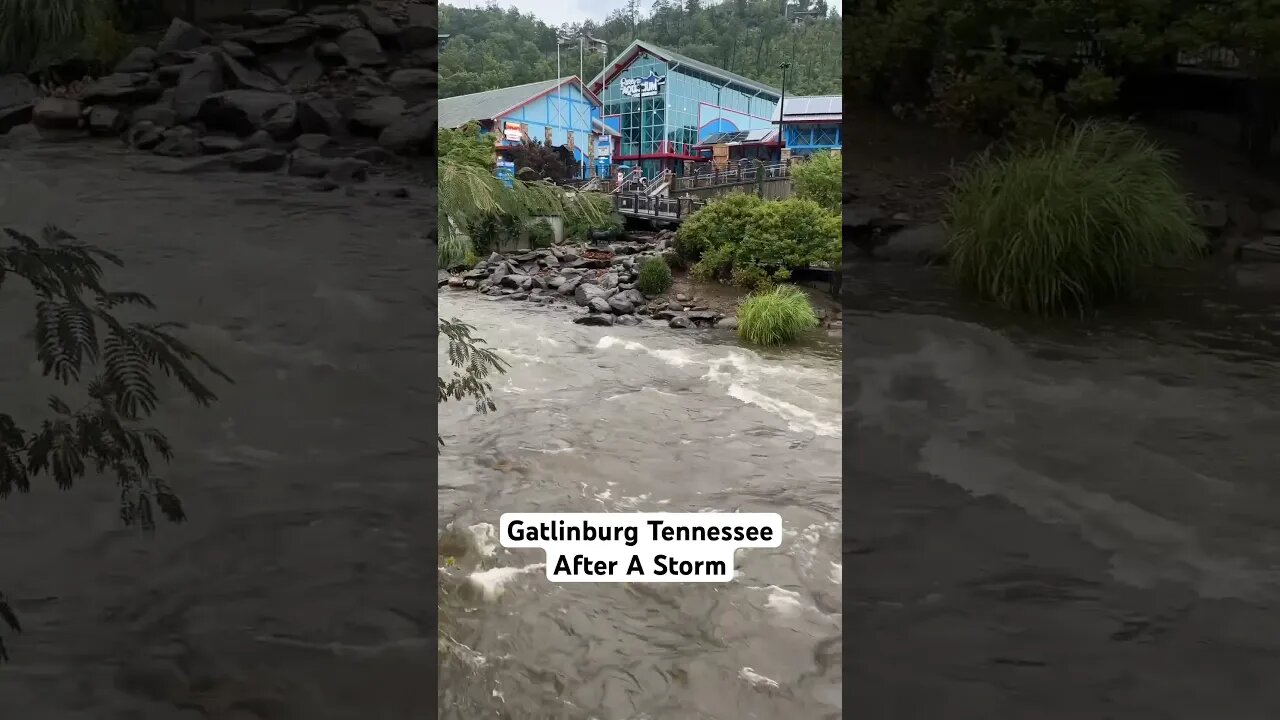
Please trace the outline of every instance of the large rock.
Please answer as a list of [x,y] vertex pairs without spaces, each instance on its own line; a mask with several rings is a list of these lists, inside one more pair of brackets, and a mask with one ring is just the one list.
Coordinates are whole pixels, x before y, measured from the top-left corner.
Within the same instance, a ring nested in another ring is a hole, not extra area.
[[133,49],[114,67],[114,74],[128,73],[149,72],[155,69],[158,53],[152,48],[143,46]]
[[378,141],[379,145],[389,151],[401,154],[434,154],[437,135],[437,122],[430,112],[420,112],[399,117],[389,125],[379,134]]
[[156,45],[156,50],[159,55],[171,54],[182,51],[192,50],[210,43],[212,38],[204,31],[179,18],[173,19],[161,41]]
[[120,103],[147,103],[156,100],[164,91],[164,87],[158,82],[152,79],[148,73],[116,73],[101,78],[81,90],[80,99],[87,104],[94,104],[111,102]]
[[362,28],[363,24],[359,17],[352,13],[346,12],[314,14],[308,16],[309,21],[315,24],[321,33],[338,34],[353,30]]
[[581,316],[575,319],[574,323],[583,325],[596,326],[613,326],[616,320],[612,314],[598,314],[594,313]]
[[34,106],[32,118],[32,122],[37,128],[63,130],[76,129],[80,126],[83,110],[79,101],[72,98],[47,97],[37,101]]
[[314,24],[304,22],[290,22],[276,26],[246,30],[232,35],[228,39],[239,43],[258,53],[278,52],[290,47],[299,47],[307,44],[319,30]]
[[218,48],[231,57],[241,62],[252,61],[256,57],[252,50],[240,43],[228,40],[219,43]]
[[400,32],[399,26],[379,10],[369,5],[360,5],[355,8],[355,12],[373,34],[381,38],[388,39],[397,37]]
[[605,300],[606,302],[613,293],[595,284],[583,283],[577,285],[573,293],[576,303],[580,306],[589,306],[591,300],[598,298]]
[[405,68],[394,71],[387,80],[394,94],[404,98],[411,104],[429,101],[434,101],[438,93],[438,75],[436,71],[426,68]]
[[322,78],[324,67],[311,51],[299,50],[275,55],[265,60],[264,67],[278,80],[291,88],[300,89],[314,84]]
[[218,155],[237,152],[241,150],[245,149],[245,143],[241,140],[234,137],[214,135],[206,135],[198,138],[198,143],[202,152],[209,155]]
[[141,150],[150,150],[159,144],[163,139],[162,131],[149,121],[140,121],[133,124],[127,132],[124,138],[127,145],[133,148]]
[[251,10],[243,14],[241,21],[246,27],[270,27],[282,24],[294,17],[296,13],[290,9],[278,8],[270,8],[266,9]]
[[126,122],[126,116],[117,108],[101,105],[91,108],[88,117],[88,126],[91,132],[98,135],[117,135],[124,129]]
[[11,128],[30,122],[35,101],[38,95],[36,88],[26,76],[19,74],[0,75],[0,134],[7,133]]
[[404,99],[392,96],[372,97],[354,110],[349,124],[351,131],[355,134],[377,136],[385,129],[400,119],[406,107]]
[[152,150],[154,154],[170,157],[195,157],[202,154],[202,150],[192,129],[184,126],[178,126],[164,131],[162,140]]
[[209,129],[230,131],[240,136],[247,136],[258,130],[266,130],[274,139],[284,139],[296,135],[298,129],[297,106],[291,95],[250,90],[230,90],[211,95],[201,104],[197,116]]
[[262,73],[249,69],[233,57],[219,50],[211,54],[232,79],[235,87],[273,93],[286,91],[284,86]]
[[944,226],[935,223],[908,228],[891,236],[887,242],[876,251],[877,256],[888,260],[925,265],[945,262],[948,236]]
[[374,67],[386,65],[387,59],[376,36],[364,27],[344,32],[337,40],[337,44],[347,65],[354,67]]
[[214,94],[221,92],[225,89],[222,64],[216,56],[206,55],[183,67],[174,91],[173,111],[179,121],[186,122],[196,118],[204,101]]
[[147,121],[163,129],[177,124],[178,120],[173,101],[162,100],[156,103],[136,109],[131,113],[130,120],[135,122]]
[[301,133],[323,134],[332,136],[345,134],[345,123],[342,114],[334,102],[330,99],[316,96],[304,98],[298,101],[298,114]]
[[285,153],[277,150],[262,148],[252,148],[229,154],[225,156],[226,162],[233,168],[241,172],[272,172],[284,167],[287,157]]

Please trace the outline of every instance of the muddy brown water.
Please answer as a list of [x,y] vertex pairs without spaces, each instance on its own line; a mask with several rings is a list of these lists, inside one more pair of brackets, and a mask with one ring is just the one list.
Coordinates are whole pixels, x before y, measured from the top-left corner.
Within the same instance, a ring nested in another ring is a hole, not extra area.
[[849,704],[867,718],[1199,720],[1214,717],[1256,720],[1280,717],[1280,691],[1272,680],[1280,670],[1280,418],[1280,312],[1267,296],[1229,290],[1219,281],[1171,279],[1140,308],[1114,310],[1088,321],[1032,325],[956,298],[938,271],[864,264],[848,268],[845,325],[851,372],[844,379],[846,496],[850,511],[845,536],[851,605],[844,642],[855,648],[845,678]]
[[[741,348],[729,332],[681,335],[663,327],[588,329],[544,312],[465,297],[445,298],[444,313],[471,321],[513,364],[496,386],[497,414],[479,418],[464,403],[448,403],[439,414],[449,445],[437,471],[430,425],[433,270],[420,231],[432,218],[414,204],[308,191],[280,177],[166,174],[171,162],[122,153],[111,146],[66,145],[11,152],[0,158],[3,224],[34,230],[49,220],[122,256],[127,265],[110,279],[152,295],[164,317],[189,322],[188,338],[237,380],[208,411],[173,400],[158,419],[179,454],[168,476],[183,495],[191,520],[147,537],[120,527],[111,485],[88,479],[68,494],[47,487],[0,502],[0,585],[21,612],[27,632],[7,638],[14,661],[0,670],[0,717],[103,718],[456,718],[835,717],[840,713],[839,344],[821,335],[794,353],[760,354]],[[504,510],[701,509],[779,511],[788,529],[782,549],[738,553],[739,580],[724,586],[553,585],[523,568],[542,559],[523,552],[487,551],[481,527]],[[48,393],[21,332],[31,326],[30,305],[7,287],[0,310],[8,332],[0,359],[0,393],[19,416],[36,417]],[[472,544],[444,574],[443,601],[430,586],[433,497],[438,493],[440,517]],[[440,660],[442,695],[437,699],[424,679]],[[447,641],[433,647],[436,602]]]
[[[14,662],[0,669],[0,717],[72,718],[429,718],[437,702],[421,679],[436,666],[430,584],[432,444],[430,433],[432,336],[422,211],[410,201],[388,203],[308,191],[278,177],[221,175],[187,176],[161,172],[175,164],[121,152],[115,143],[0,151],[0,224],[35,230],[49,221],[122,256],[127,267],[108,276],[117,285],[149,293],[160,309],[156,316],[189,322],[188,338],[235,379],[235,386],[213,385],[222,400],[207,411],[172,401],[159,419],[178,453],[167,475],[183,497],[191,522],[161,527],[152,539],[121,527],[110,482],[87,480],[67,494],[42,483],[32,494],[0,500],[0,586],[21,613],[26,633],[6,638]],[[40,381],[29,339],[19,337],[32,324],[31,305],[7,285],[0,301],[4,349],[0,353],[0,393],[6,407],[28,418],[40,410],[51,387]]]

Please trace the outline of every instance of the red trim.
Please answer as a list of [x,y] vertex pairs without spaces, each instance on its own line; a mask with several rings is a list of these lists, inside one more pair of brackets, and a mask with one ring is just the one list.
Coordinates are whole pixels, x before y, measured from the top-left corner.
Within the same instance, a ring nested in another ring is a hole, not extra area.
[[542,91],[537,94],[510,107],[494,116],[494,120],[498,119],[519,108],[548,95],[552,92],[566,84],[571,83],[576,80],[581,91],[602,108],[603,104],[599,97],[588,89],[577,76],[572,76],[563,82]]
[[595,83],[592,84],[593,91],[598,93],[618,75],[626,69],[636,57],[643,53],[647,53],[669,63],[669,59],[643,49],[638,46],[634,51],[623,60],[612,64],[609,70],[602,78],[600,86],[600,90],[595,90]]

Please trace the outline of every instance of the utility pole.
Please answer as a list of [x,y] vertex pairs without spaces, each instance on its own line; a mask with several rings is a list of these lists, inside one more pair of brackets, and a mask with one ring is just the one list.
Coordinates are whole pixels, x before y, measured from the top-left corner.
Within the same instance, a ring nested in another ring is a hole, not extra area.
[[779,106],[779,131],[780,147],[785,148],[786,144],[785,127],[785,111],[786,89],[787,71],[791,64],[785,61],[779,65],[782,72],[781,95]]

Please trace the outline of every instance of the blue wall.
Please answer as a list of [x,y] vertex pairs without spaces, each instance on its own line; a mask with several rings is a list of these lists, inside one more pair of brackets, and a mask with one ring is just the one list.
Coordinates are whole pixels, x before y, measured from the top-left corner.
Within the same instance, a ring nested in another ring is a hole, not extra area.
[[841,124],[797,124],[785,126],[786,138],[786,147],[790,149],[793,154],[804,155],[825,150],[842,149]]
[[[575,83],[566,83],[542,96],[532,99],[499,118],[493,131],[501,137],[506,121],[523,123],[531,140],[546,141],[546,128],[551,128],[551,146],[567,146],[569,131],[573,132],[575,161],[581,163],[586,159],[590,164],[592,119],[600,117],[600,106],[582,92],[581,88]],[[504,140],[502,144],[508,146],[520,144]]]

